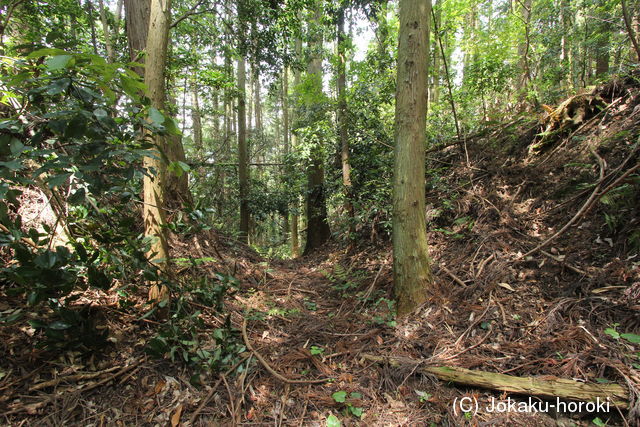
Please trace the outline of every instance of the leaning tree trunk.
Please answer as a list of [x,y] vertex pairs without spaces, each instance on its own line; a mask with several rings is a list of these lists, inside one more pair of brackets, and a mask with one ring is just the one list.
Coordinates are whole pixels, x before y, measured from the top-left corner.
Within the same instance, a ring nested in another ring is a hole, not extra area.
[[428,290],[434,285],[428,253],[425,212],[425,137],[427,102],[426,95],[428,60],[430,0],[400,0],[400,22],[398,55],[395,124],[395,148],[393,194],[393,256],[394,288],[399,316],[406,315],[426,301]]
[[[323,245],[330,237],[330,230],[328,222],[324,186],[324,151],[321,140],[311,148],[310,161],[307,171],[307,197],[306,201],[307,213],[307,239],[304,254],[308,254]],[[317,95],[316,99],[320,99],[322,94],[322,57],[320,51],[323,41],[322,33],[316,28],[312,28],[309,42],[310,58],[307,68],[307,74],[312,86],[312,92]],[[319,26],[322,16],[321,6],[317,3],[311,26],[315,27]]]
[[[170,21],[170,0],[152,0],[151,4],[148,35],[146,45],[146,58],[145,83],[148,89],[148,95],[151,102],[151,106],[161,111],[165,110],[165,72],[167,53],[168,36]],[[165,233],[166,221],[164,215],[164,189],[166,169],[161,156],[146,156],[144,160],[144,167],[148,170],[156,172],[154,176],[145,175],[143,184],[144,192],[144,210],[143,214],[145,229],[145,235],[153,238],[149,258],[156,260],[162,270],[167,273],[168,248]],[[146,138],[151,140],[158,151],[165,151],[165,140],[161,135],[153,135],[148,133]]]

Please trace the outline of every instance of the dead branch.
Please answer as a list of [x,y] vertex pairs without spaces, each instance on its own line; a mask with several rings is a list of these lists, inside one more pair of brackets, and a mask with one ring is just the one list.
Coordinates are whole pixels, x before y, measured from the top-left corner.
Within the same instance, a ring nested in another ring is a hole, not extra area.
[[[417,371],[435,376],[441,380],[461,384],[526,395],[550,397],[556,397],[566,399],[584,401],[593,401],[597,399],[609,399],[612,404],[620,408],[629,408],[629,394],[625,388],[617,384],[590,384],[564,378],[543,379],[532,377],[519,377],[490,372],[474,370],[450,366],[424,366]],[[387,363],[392,366],[411,365],[423,363],[412,359],[396,357],[383,357],[367,354],[363,354],[364,359],[380,363]]]

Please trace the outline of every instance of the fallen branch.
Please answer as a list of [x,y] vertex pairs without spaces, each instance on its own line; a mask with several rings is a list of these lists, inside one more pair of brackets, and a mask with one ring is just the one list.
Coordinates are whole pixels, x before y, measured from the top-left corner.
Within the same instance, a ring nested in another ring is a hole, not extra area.
[[[22,412],[26,412],[30,414],[34,414],[38,410],[48,405],[60,396],[55,394],[51,394],[42,401],[26,405],[20,405],[3,414],[7,416]],[[80,388],[74,391],[80,393],[85,393],[109,382],[115,379],[121,375],[137,367],[142,361],[137,361],[134,363],[124,367],[117,372],[95,383],[89,385],[83,388]]]
[[462,280],[452,272],[443,265],[440,265],[441,270],[445,272],[448,275],[458,284],[464,288],[468,287],[467,286],[463,280]]
[[246,319],[243,319],[242,330],[242,335],[246,346],[249,351],[251,351],[258,361],[263,365],[265,369],[277,379],[284,383],[291,384],[311,384],[324,383],[328,381],[328,379],[304,380],[296,380],[287,378],[283,376],[273,369],[259,353],[254,349],[249,340],[248,335],[246,330],[247,324]]
[[91,379],[101,376],[114,371],[121,367],[115,366],[103,371],[97,372],[88,373],[72,374],[74,375],[61,376],[51,380],[36,384],[29,388],[29,391],[34,391],[39,390],[50,387],[55,386],[62,382],[72,382]]
[[[617,384],[589,384],[573,380],[560,378],[546,379],[541,379],[533,377],[519,377],[490,372],[473,370],[458,367],[442,366],[425,366],[416,371],[436,376],[440,380],[461,384],[526,395],[550,397],[582,401],[593,401],[597,399],[610,399],[611,404],[624,409],[629,408],[629,398],[628,391],[623,387]],[[363,359],[380,363],[386,363],[395,367],[410,364],[419,364],[423,362],[406,358],[394,357],[386,357],[364,354]]]

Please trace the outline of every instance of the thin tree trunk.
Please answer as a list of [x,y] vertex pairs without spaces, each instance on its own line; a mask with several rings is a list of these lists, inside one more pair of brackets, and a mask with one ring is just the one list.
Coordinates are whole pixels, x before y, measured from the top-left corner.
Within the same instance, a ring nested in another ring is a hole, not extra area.
[[93,4],[91,0],[86,0],[86,5],[88,18],[90,26],[91,34],[92,45],[94,54],[98,55],[97,41],[95,25],[95,21],[93,15]]
[[434,284],[428,252],[425,211],[425,136],[427,105],[426,92],[428,64],[430,0],[399,0],[399,18],[400,22],[398,55],[395,121],[395,148],[393,194],[393,255],[394,289],[399,317],[408,314],[427,300],[427,293]]
[[107,18],[106,11],[103,0],[99,0],[100,14],[100,18],[103,30],[105,40],[105,44],[107,56],[107,61],[112,64],[115,60],[115,54]]
[[338,12],[337,27],[337,44],[338,62],[337,91],[338,107],[337,112],[338,132],[341,148],[342,177],[344,194],[345,198],[343,208],[347,215],[349,235],[350,242],[355,238],[355,215],[352,201],[353,197],[353,191],[351,179],[350,150],[348,136],[347,109],[346,90],[346,69],[345,46],[345,32],[344,28],[345,12],[344,7],[341,7]]
[[[439,102],[440,86],[440,59],[442,55],[438,53],[439,48],[438,43],[439,38],[439,34],[436,34],[436,38],[433,51],[434,55],[433,65],[432,70],[433,88],[431,100],[434,104]],[[441,5],[435,8],[434,25],[434,31],[438,31],[440,27],[441,15]]]
[[[299,218],[298,211],[300,207],[300,202],[297,196],[294,201],[293,211],[291,215],[291,251],[292,257],[296,257],[300,254],[299,233]],[[299,37],[295,39],[294,48],[296,58],[300,58],[302,53],[302,42]],[[298,88],[301,82],[301,74],[300,70],[296,68],[294,71],[294,80],[293,78],[294,89]],[[292,150],[296,149],[298,145],[298,137],[297,132],[293,131],[291,133],[291,144]],[[294,108],[292,114],[292,123],[297,119],[297,108]]]
[[[289,136],[289,119],[288,88],[288,78],[289,78],[287,65],[283,65],[281,93],[282,113],[282,119],[283,149],[283,153],[282,162],[283,164],[290,153]],[[290,210],[287,202],[285,211],[283,215],[284,224],[283,225],[284,238],[285,242],[289,241],[290,229],[290,222],[289,220]],[[288,171],[286,165],[281,171],[283,183]]]
[[202,124],[199,104],[198,93],[198,87],[195,82],[192,87],[192,111],[193,133],[194,146],[198,152],[202,152],[203,148]]
[[238,93],[238,122],[238,161],[239,165],[238,169],[239,183],[240,211],[240,237],[242,241],[248,242],[249,226],[250,216],[248,202],[249,188],[248,154],[246,132],[246,111],[245,100],[246,78],[245,61],[242,57],[238,59],[237,73]]
[[462,137],[457,114],[457,111],[454,98],[453,99],[452,84],[448,67],[448,63],[441,37],[437,20],[432,9],[431,14],[433,19],[434,25],[434,31],[439,44],[442,57],[450,103],[454,120],[459,145],[462,153],[464,154],[465,150]]
[[256,65],[254,68],[254,106],[255,122],[255,126],[256,132],[259,137],[263,137],[262,116],[261,104],[260,93],[260,80],[259,69]]
[[[330,230],[327,217],[324,183],[324,165],[322,140],[311,148],[310,161],[307,171],[307,198],[306,202],[307,212],[307,236],[304,254],[308,254],[320,247],[330,238]],[[312,92],[320,99],[322,94],[322,55],[318,52],[321,48],[323,41],[322,32],[316,29],[311,31],[309,43],[310,57],[307,69],[308,74],[313,86]],[[315,26],[320,25],[322,14],[321,6],[318,2],[315,7],[314,16],[310,25]]]
[[[171,0],[152,0],[151,4],[148,35],[146,43],[147,47],[145,81],[151,106],[161,111],[165,110],[165,73],[167,54],[168,35],[171,14],[170,10]],[[154,238],[148,255],[150,259],[155,259],[162,271],[168,274],[168,262],[169,256],[165,230],[166,220],[164,214],[164,198],[165,165],[160,156],[149,156],[144,158],[144,167],[148,170],[156,172],[154,177],[145,175],[143,184],[144,192],[144,210],[143,215],[145,227],[145,235]],[[161,152],[165,151],[165,141],[161,135],[153,135],[148,133],[146,138],[152,140],[157,150]]]

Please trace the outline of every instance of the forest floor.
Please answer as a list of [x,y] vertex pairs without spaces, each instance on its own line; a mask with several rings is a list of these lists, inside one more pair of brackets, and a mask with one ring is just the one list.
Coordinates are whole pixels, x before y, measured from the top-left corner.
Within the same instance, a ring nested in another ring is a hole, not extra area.
[[[468,161],[455,147],[429,154],[432,167],[428,203],[429,237],[436,287],[431,299],[413,316],[396,320],[391,313],[392,272],[390,243],[368,232],[356,249],[348,252],[337,242],[310,256],[284,261],[267,260],[219,233],[207,232],[173,239],[173,252],[177,258],[202,261],[179,268],[182,281],[227,274],[238,278],[238,291],[226,297],[221,312],[198,298],[198,292],[185,293],[182,298],[209,331],[224,329],[227,314],[237,342],[252,347],[235,356],[225,374],[203,374],[195,387],[192,370],[184,364],[150,357],[143,349],[161,325],[152,317],[143,319],[145,294],[141,291],[125,308],[115,292],[86,291],[77,302],[95,309],[101,328],[109,329],[110,345],[88,358],[70,350],[49,361],[43,351],[31,347],[33,331],[26,326],[0,328],[0,347],[5,356],[0,362],[0,423],[11,425],[326,425],[330,414],[348,425],[493,425],[516,426],[594,425],[633,425],[638,422],[637,404],[630,412],[613,408],[607,413],[490,413],[484,410],[464,415],[453,403],[464,396],[476,398],[481,409],[491,405],[491,398],[505,399],[507,394],[446,383],[416,372],[419,366],[448,365],[525,377],[577,379],[595,383],[615,382],[629,388],[632,397],[640,386],[638,347],[611,332],[640,334],[640,236],[638,187],[626,180],[637,170],[640,132],[640,90],[619,80],[596,92],[608,107],[587,114],[571,128],[551,130],[540,145],[541,126],[537,120],[520,118],[509,123],[493,123],[467,140]],[[408,357],[423,363],[396,368],[368,360],[365,355]],[[215,349],[215,333],[199,333],[199,340]],[[558,231],[561,235],[530,255],[521,257]],[[0,310],[18,301],[2,294]],[[190,347],[187,339],[183,339],[177,351]],[[539,152],[530,152],[536,142]]]

